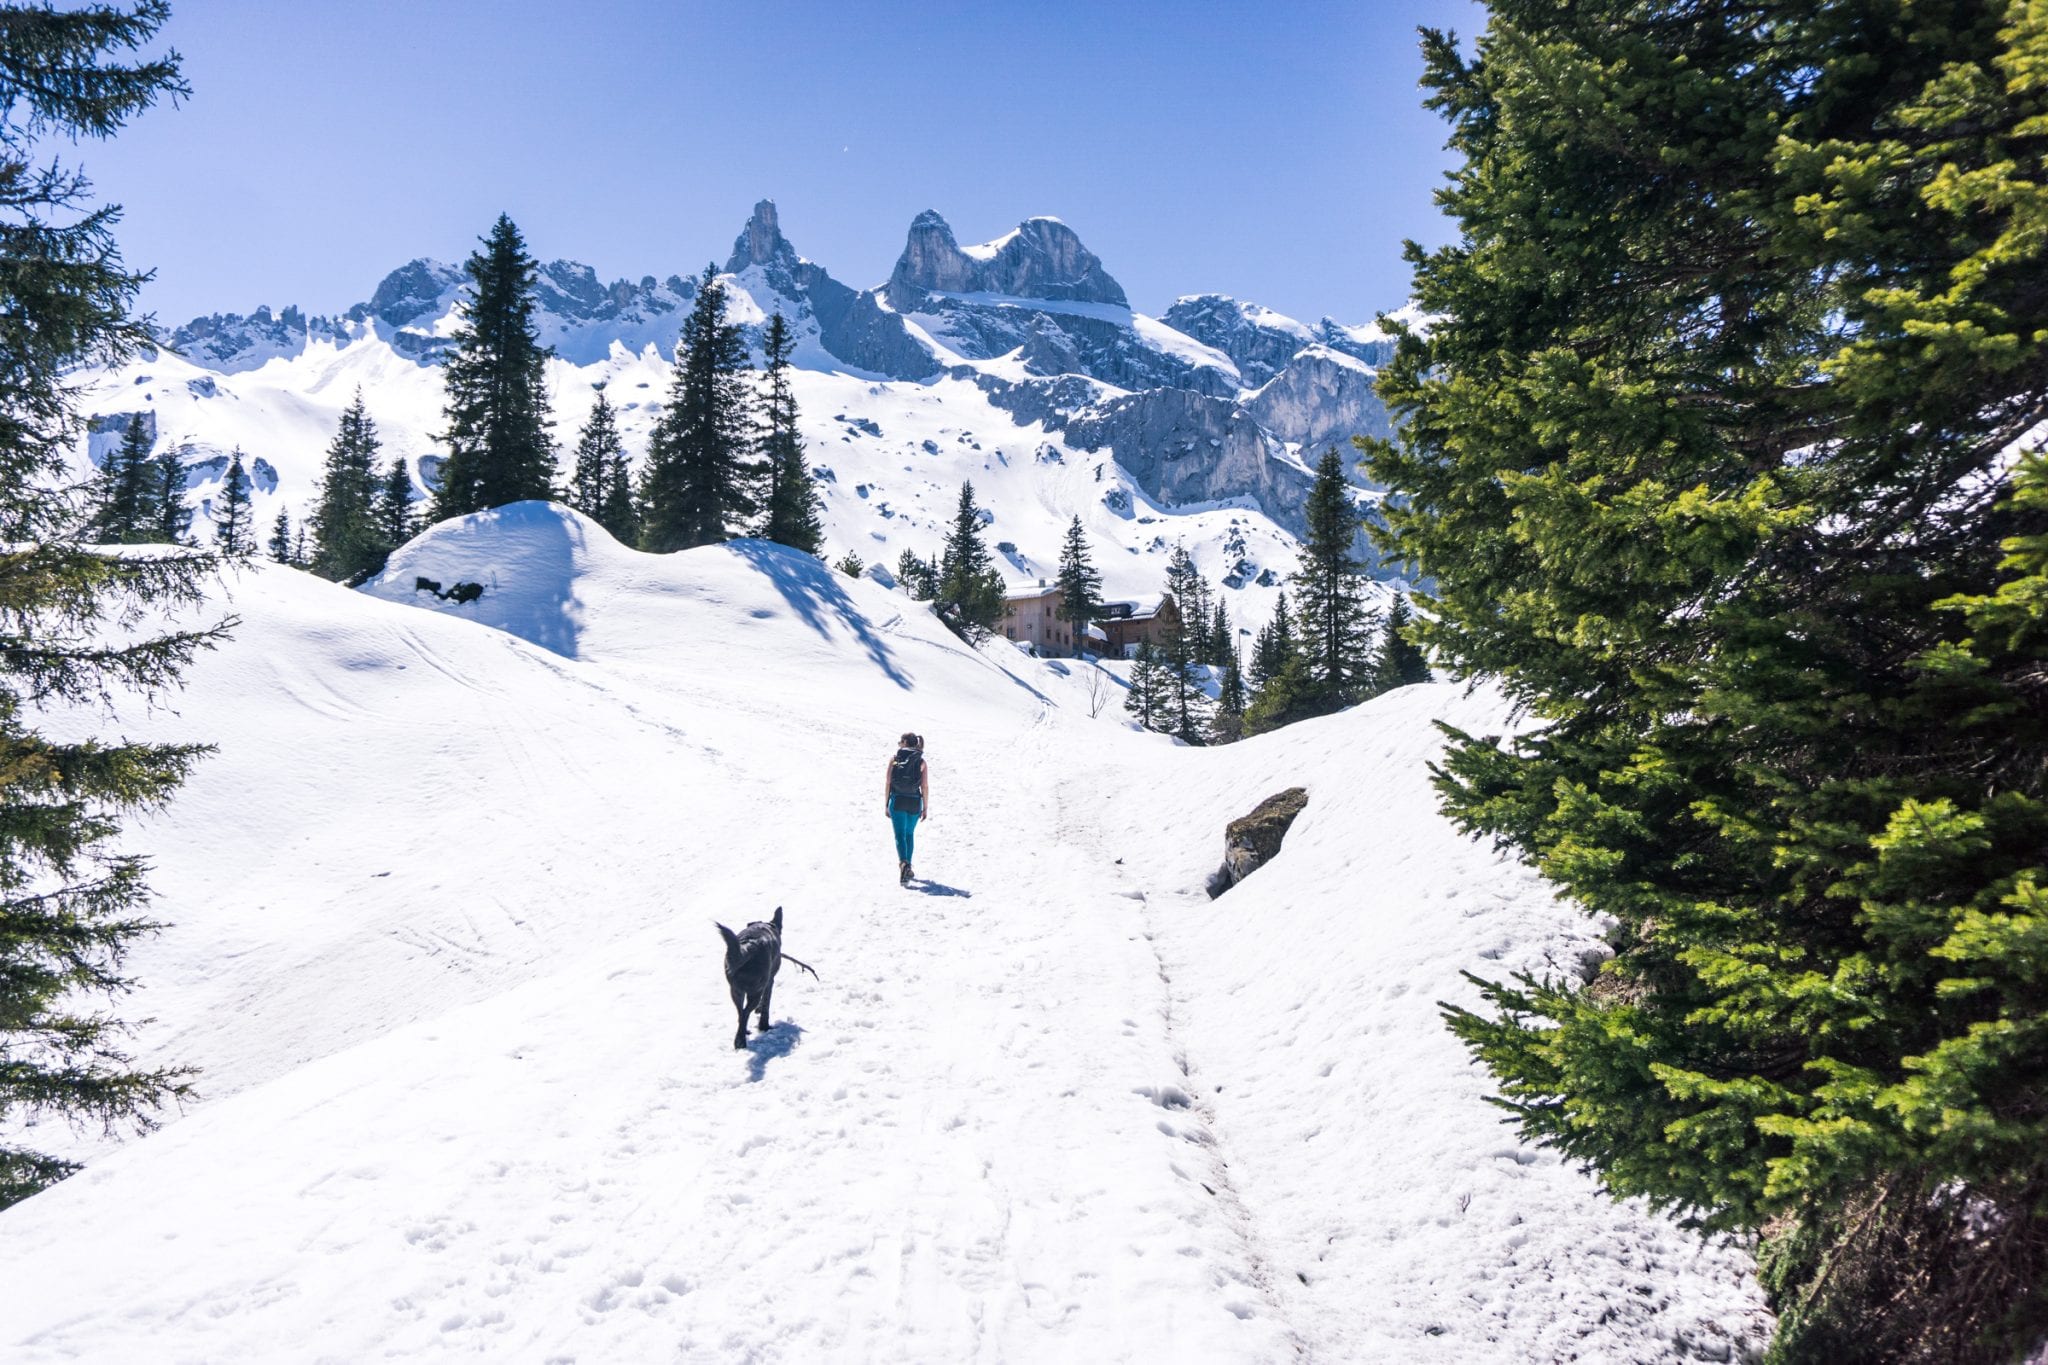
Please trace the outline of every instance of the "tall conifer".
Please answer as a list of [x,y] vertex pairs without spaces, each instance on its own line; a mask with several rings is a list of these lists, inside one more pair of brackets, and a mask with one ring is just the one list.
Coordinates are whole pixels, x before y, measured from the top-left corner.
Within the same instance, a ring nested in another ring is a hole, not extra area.
[[447,452],[433,514],[438,521],[522,500],[551,498],[554,490],[555,462],[545,364],[549,353],[540,344],[535,323],[537,269],[516,226],[503,214],[464,265],[472,288],[459,305],[454,349],[443,369],[446,392],[445,426],[439,437]]
[[110,636],[96,627],[136,607],[196,603],[215,562],[200,553],[110,558],[76,539],[80,508],[62,486],[68,454],[82,434],[71,377],[84,365],[118,365],[154,343],[147,322],[129,310],[147,276],[125,269],[111,234],[115,206],[91,207],[89,183],[44,155],[39,138],[105,138],[160,99],[186,93],[175,52],[123,64],[107,58],[148,48],[169,13],[161,0],[145,0],[131,8],[10,7],[0,33],[0,150],[8,188],[0,200],[0,269],[8,300],[0,319],[0,570],[0,747],[6,779],[0,781],[0,1207],[67,1175],[75,1163],[31,1148],[38,1121],[147,1128],[158,1107],[185,1094],[185,1074],[162,1066],[139,1067],[126,1052],[113,1002],[134,987],[123,965],[129,949],[160,926],[148,918],[144,860],[119,848],[122,818],[168,800],[204,749],[90,737],[69,723],[58,738],[33,728],[47,709],[87,718],[109,690],[151,696],[173,687],[195,651],[220,639],[223,628]]
[[1397,591],[1388,609],[1380,645],[1374,666],[1375,691],[1382,692],[1415,683],[1430,681],[1431,672],[1422,651],[1408,638],[1412,617],[1405,594]]
[[963,482],[952,528],[945,543],[936,585],[935,610],[955,631],[971,641],[991,632],[1000,620],[1004,609],[1004,586],[982,539],[983,525],[971,482]]
[[1102,615],[1102,576],[1093,564],[1080,518],[1076,515],[1072,518],[1063,543],[1056,582],[1059,593],[1058,616],[1071,624],[1077,654],[1086,643],[1088,625]]
[[602,524],[614,481],[615,462],[623,457],[623,443],[617,427],[615,414],[604,391],[600,389],[590,412],[580,432],[573,459],[568,498],[571,507]]
[[1371,636],[1363,601],[1363,583],[1350,550],[1360,521],[1353,509],[1340,458],[1333,448],[1320,459],[1306,510],[1308,530],[1299,567],[1293,576],[1298,636],[1314,698],[1302,699],[1317,711],[1337,710],[1354,700],[1369,668]]
[[647,450],[641,490],[641,544],[648,551],[667,552],[721,542],[741,533],[758,508],[759,466],[754,454],[749,388],[744,377],[748,357],[740,326],[727,320],[727,297],[713,267],[708,265],[697,283],[696,299],[681,331],[671,388]]
[[760,436],[760,460],[768,479],[762,530],[764,538],[815,555],[823,544],[820,497],[806,461],[798,423],[798,410],[791,381],[790,357],[795,342],[780,311],[770,317],[763,344],[766,366]]
[[221,554],[233,557],[245,557],[255,552],[256,544],[252,500],[253,486],[245,468],[241,451],[238,446],[233,452],[222,480],[221,491],[215,502],[213,516],[216,543]]
[[1495,0],[1475,57],[1429,34],[1425,82],[1465,164],[1439,196],[1459,222],[1452,247],[1411,253],[1428,332],[1404,334],[1379,381],[1403,440],[1375,448],[1371,472],[1389,487],[1387,547],[1435,581],[1430,613],[1411,627],[1449,669],[1493,678],[1542,722],[1506,739],[1455,736],[1439,784],[1454,820],[1519,852],[1607,927],[1615,955],[1592,979],[1523,977],[1485,985],[1489,1008],[1451,1011],[1454,1029],[1491,1070],[1523,1134],[1595,1169],[1607,1190],[1677,1208],[1706,1230],[1753,1234],[1778,1326],[1773,1361],[1975,1364],[2022,1359],[2048,1335],[2048,635],[2042,629],[2048,520],[2036,434],[2048,423],[2048,189],[2040,163],[2048,110],[2048,8],[2033,3],[1703,5],[1666,0]]
[[148,504],[155,523],[147,538],[153,542],[176,545],[189,543],[192,514],[186,502],[188,471],[173,449],[166,447],[151,460],[150,480],[153,490]]
[[402,455],[395,455],[384,471],[375,488],[371,508],[372,522],[381,551],[377,568],[380,572],[389,554],[417,534],[419,518],[414,502],[414,488],[406,460]]
[[95,487],[92,533],[96,539],[108,543],[133,543],[153,539],[159,521],[154,504],[159,482],[151,462],[151,442],[141,414],[131,415],[119,445],[110,453]]
[[355,583],[379,570],[392,545],[376,520],[379,442],[375,422],[368,414],[360,387],[340,417],[335,436],[327,450],[318,498],[310,518],[315,572],[336,582]]

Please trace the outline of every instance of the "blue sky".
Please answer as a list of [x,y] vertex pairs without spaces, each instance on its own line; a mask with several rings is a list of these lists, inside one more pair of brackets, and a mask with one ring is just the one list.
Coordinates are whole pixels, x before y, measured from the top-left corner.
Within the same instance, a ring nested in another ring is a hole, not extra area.
[[143,301],[166,322],[265,303],[331,313],[367,296],[386,271],[417,255],[459,261],[501,209],[515,217],[536,256],[588,261],[605,279],[686,273],[725,256],[756,198],[773,198],[796,249],[857,287],[885,279],[917,211],[938,208],[964,244],[997,236],[1029,214],[1055,214],[1072,224],[1143,311],[1159,313],[1180,293],[1225,291],[1300,316],[1362,321],[1406,298],[1400,241],[1447,236],[1430,196],[1448,165],[1444,126],[1420,107],[1417,25],[1477,33],[1483,14],[1468,0],[1342,0],[854,3],[474,0],[176,0],[165,40],[182,52],[194,96],[180,108],[151,111],[112,142],[78,149],[102,194],[126,206],[120,238],[129,261],[160,272]]

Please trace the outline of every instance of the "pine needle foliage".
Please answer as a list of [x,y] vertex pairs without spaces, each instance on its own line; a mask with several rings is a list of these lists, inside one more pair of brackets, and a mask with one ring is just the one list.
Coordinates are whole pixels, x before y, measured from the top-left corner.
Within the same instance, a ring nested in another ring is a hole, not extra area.
[[1521,853],[1590,912],[1612,918],[1615,955],[1591,982],[1529,977],[1483,984],[1486,1009],[1449,1009],[1451,1026],[1493,1072],[1520,1131],[1595,1169],[1611,1190],[1681,1210],[1704,1229],[1758,1233],[1781,1361],[2007,1362],[2048,1336],[2048,650],[2041,630],[2048,501],[2034,434],[2048,418],[2048,6],[2034,1],[1722,3],[1491,0],[1489,28],[1470,57],[1443,34],[1425,35],[1426,85],[1464,163],[1440,198],[1462,229],[1453,246],[1410,252],[1427,333],[1407,332],[1379,381],[1403,438],[1372,449],[1393,549],[1437,584],[1414,634],[1450,669],[1492,677],[1546,724],[1507,740],[1455,734],[1438,786],[1459,825]]
[[151,450],[153,443],[141,414],[131,415],[120,443],[110,454],[96,486],[91,534],[102,543],[143,543],[151,540],[163,520],[156,505],[162,483],[152,462]]
[[567,496],[569,506],[591,519],[602,521],[613,482],[614,461],[623,456],[623,442],[617,427],[616,416],[604,391],[599,388],[590,413],[581,429],[572,459],[572,470]]
[[971,482],[963,482],[954,521],[945,543],[938,572],[933,608],[954,632],[973,642],[990,634],[1001,619],[1005,607],[1003,582],[991,559],[982,537],[984,527]]
[[313,546],[313,570],[324,578],[345,583],[356,583],[380,570],[392,544],[377,519],[379,437],[374,420],[369,416],[360,388],[339,419],[336,434],[326,453],[320,489],[310,521]]
[[1102,615],[1102,575],[1094,566],[1080,518],[1077,514],[1072,519],[1063,542],[1055,584],[1059,592],[1058,616],[1072,625],[1077,648],[1085,644],[1087,626]]
[[741,534],[757,512],[761,470],[755,454],[747,370],[747,351],[740,327],[727,319],[727,294],[713,267],[708,265],[697,283],[694,304],[682,327],[670,391],[647,451],[641,494],[641,548],[653,552],[667,552],[723,542]]
[[205,748],[51,737],[35,729],[44,707],[106,704],[116,692],[151,695],[173,688],[195,652],[219,641],[232,623],[171,631],[149,625],[158,609],[197,603],[216,562],[200,553],[104,552],[81,540],[88,520],[63,482],[68,452],[83,434],[73,386],[81,367],[121,363],[151,343],[147,319],[129,311],[147,276],[126,269],[111,234],[117,208],[93,203],[84,177],[40,158],[43,138],[105,138],[160,100],[186,94],[176,54],[133,60],[169,16],[160,0],[128,6],[0,7],[0,273],[9,302],[0,313],[0,1135],[0,1207],[67,1175],[73,1163],[23,1146],[24,1123],[47,1118],[114,1129],[149,1127],[157,1110],[187,1093],[188,1073],[134,1063],[112,1003],[134,986],[123,965],[134,942],[160,927],[148,917],[145,861],[112,848],[123,817],[166,801]]
[[761,535],[765,539],[816,555],[823,545],[822,506],[814,479],[808,467],[798,423],[799,414],[791,381],[791,355],[796,344],[780,311],[771,314],[763,340],[765,368],[758,460],[768,479]]
[[245,467],[242,452],[237,447],[233,452],[222,480],[221,491],[214,505],[213,520],[216,544],[220,553],[233,558],[247,558],[257,549],[253,507],[253,485]]
[[503,213],[464,264],[472,286],[459,305],[454,348],[444,368],[444,428],[438,438],[447,450],[433,512],[438,521],[520,501],[554,496],[555,459],[545,367],[549,352],[539,342],[535,319],[537,267],[513,221]]

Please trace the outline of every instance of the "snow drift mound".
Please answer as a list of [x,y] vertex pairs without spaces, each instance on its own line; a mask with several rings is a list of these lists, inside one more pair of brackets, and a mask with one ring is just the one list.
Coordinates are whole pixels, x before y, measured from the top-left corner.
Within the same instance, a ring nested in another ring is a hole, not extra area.
[[[237,641],[198,665],[180,715],[124,716],[132,731],[222,745],[169,813],[139,828],[173,929],[139,958],[147,1055],[200,1064],[205,1102],[192,1114],[0,1216],[0,1358],[25,1361],[441,1359],[1447,1361],[1727,1359],[1752,1337],[1758,1309],[1742,1265],[1511,1140],[1432,1002],[1467,996],[1457,970],[1569,964],[1588,934],[1532,877],[1454,835],[1435,813],[1424,772],[1438,714],[1480,731],[1503,723],[1493,701],[1428,686],[1226,750],[1189,750],[1046,704],[1033,683],[1054,665],[959,646],[919,608],[773,547],[739,544],[656,558],[623,549],[569,511],[531,503],[435,528],[361,594],[267,565],[232,580]],[[779,906],[819,981],[784,973],[770,1031],[736,1052],[712,918],[736,925]],[[882,765],[898,729],[926,733],[935,791],[911,889],[899,888],[881,805]],[[1202,894],[1228,819],[1291,784],[1311,793],[1279,856],[1217,902]],[[466,607],[412,591],[415,577],[486,585]]]
[[[990,660],[961,644],[925,609],[871,581],[850,579],[811,556],[770,542],[746,539],[672,554],[648,554],[622,545],[589,518],[555,503],[523,502],[440,523],[394,553],[384,572],[361,589],[370,595],[486,624],[567,658],[685,685],[694,693],[746,706],[818,707],[836,715],[862,703],[895,714],[921,685],[971,692],[993,680]],[[483,595],[463,604],[453,590],[462,582],[480,586]]]

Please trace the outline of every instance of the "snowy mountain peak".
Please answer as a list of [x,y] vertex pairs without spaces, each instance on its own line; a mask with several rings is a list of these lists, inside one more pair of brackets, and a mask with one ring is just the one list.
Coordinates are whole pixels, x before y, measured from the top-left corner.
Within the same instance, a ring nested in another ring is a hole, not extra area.
[[792,269],[802,260],[780,231],[776,205],[772,200],[763,199],[755,204],[751,217],[736,240],[725,268],[727,273],[738,274],[749,267],[776,264]]
[[945,218],[932,209],[915,217],[888,286],[890,298],[900,306],[913,304],[926,293],[969,293],[1129,307],[1124,291],[1070,227],[1054,217],[1028,217],[1012,231],[989,242],[961,248]]
[[435,313],[447,292],[461,284],[466,276],[459,267],[425,258],[415,258],[386,275],[363,307],[369,315],[393,327],[399,327]]
[[1229,356],[1250,386],[1264,385],[1280,373],[1305,347],[1322,346],[1373,366],[1385,363],[1391,353],[1391,344],[1375,327],[1349,327],[1326,317],[1313,327],[1264,306],[1215,292],[1179,297],[1161,319],[1175,329]]

